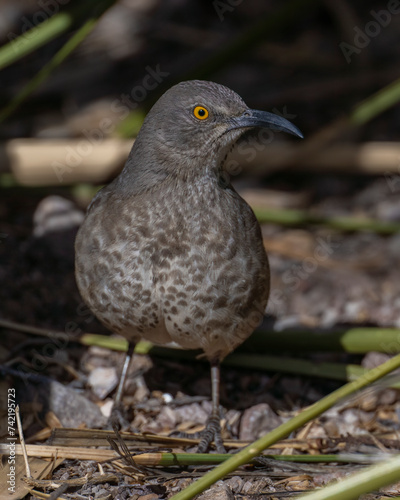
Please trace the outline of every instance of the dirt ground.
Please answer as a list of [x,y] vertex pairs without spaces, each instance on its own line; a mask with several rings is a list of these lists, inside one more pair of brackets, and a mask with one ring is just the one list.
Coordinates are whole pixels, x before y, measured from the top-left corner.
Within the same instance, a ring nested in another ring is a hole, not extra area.
[[[400,235],[382,236],[366,232],[342,233],[321,228],[285,228],[265,223],[263,231],[272,269],[272,292],[264,327],[277,330],[299,327],[328,329],[342,325],[399,326],[399,270],[397,264]],[[21,323],[67,333],[70,339],[84,332],[107,334],[80,299],[73,276],[73,243],[82,208],[67,189],[58,193],[16,189],[5,190],[1,202],[2,217],[0,254],[2,287],[0,291],[1,317]],[[49,415],[54,415],[59,427],[78,428],[104,428],[124,355],[98,347],[86,348],[70,341],[55,345],[44,338],[3,328],[1,333],[3,362],[7,362],[7,381],[17,388],[27,437],[35,436],[38,431],[49,426]],[[173,353],[171,358],[135,355],[124,399],[130,431],[168,436],[173,431],[195,431],[201,429],[210,411],[209,369],[206,362],[176,358]],[[272,430],[300,409],[313,403],[339,386],[341,382],[222,366],[222,404],[225,409],[225,437],[249,442]],[[270,453],[379,453],[399,447],[398,438],[400,400],[398,390],[378,387],[331,410],[311,425],[292,436],[282,448],[272,449]],[[241,180],[237,186],[250,201],[261,194],[282,200],[283,205],[292,196],[301,194],[311,205],[310,209],[331,215],[346,213],[373,216],[385,209],[391,214],[397,205],[397,196],[391,196],[382,179],[343,179],[335,182],[308,176],[291,179],[279,175],[269,179],[264,190],[252,188],[251,181]],[[313,465],[268,462],[248,468],[211,489],[208,494],[251,498],[256,494],[271,498],[314,488],[354,470],[355,464]],[[96,497],[127,498],[144,495],[154,498],[168,497],[203,471],[205,467],[189,467],[187,471],[156,468],[147,469],[145,479],[134,471],[117,472],[109,465],[117,477],[108,483],[87,485],[75,493]],[[298,356],[317,362],[361,363],[366,367],[374,366],[389,358],[384,354],[372,353],[362,356],[334,353],[303,353]],[[95,463],[66,460],[56,471],[53,479],[81,477],[88,471],[96,471]],[[26,382],[15,374],[22,366],[36,375]],[[141,452],[172,448],[143,443],[136,445]],[[177,443],[172,450],[192,450]],[[297,355],[289,350],[276,355]]]

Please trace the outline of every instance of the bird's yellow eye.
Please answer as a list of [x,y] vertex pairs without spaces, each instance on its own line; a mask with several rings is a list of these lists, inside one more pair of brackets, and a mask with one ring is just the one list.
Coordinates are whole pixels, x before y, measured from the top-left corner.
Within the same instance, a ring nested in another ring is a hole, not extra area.
[[205,107],[201,106],[196,106],[193,111],[194,116],[198,119],[200,120],[204,120],[208,118],[209,114],[208,110]]

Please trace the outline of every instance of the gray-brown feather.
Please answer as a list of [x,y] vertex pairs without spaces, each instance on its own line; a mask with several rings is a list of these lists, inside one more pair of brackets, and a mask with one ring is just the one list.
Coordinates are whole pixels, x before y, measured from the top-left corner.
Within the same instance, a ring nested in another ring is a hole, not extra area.
[[93,206],[77,236],[76,245],[76,273],[79,289],[84,299],[102,322],[113,331],[135,341],[144,338],[158,344],[175,343],[186,349],[202,348],[209,358],[222,358],[249,336],[260,320],[268,299],[269,283],[268,261],[263,246],[259,226],[251,209],[231,187],[221,188],[211,175],[207,183],[203,178],[191,184],[175,179],[168,179],[159,185],[157,190],[129,197],[119,197],[117,192],[105,192],[100,200]]
[[[100,320],[113,331],[121,334],[134,341],[144,338],[158,344],[175,343],[183,348],[202,348],[210,360],[221,359],[249,336],[261,319],[267,302],[269,289],[269,269],[259,226],[251,209],[226,180],[223,170],[227,152],[244,131],[231,128],[232,117],[242,116],[248,109],[242,99],[230,89],[210,82],[193,81],[176,85],[162,96],[149,113],[135,142],[123,172],[94,198],[76,240],[76,278],[81,295]],[[198,104],[206,105],[210,112],[209,119],[202,122],[194,118],[192,108]]]

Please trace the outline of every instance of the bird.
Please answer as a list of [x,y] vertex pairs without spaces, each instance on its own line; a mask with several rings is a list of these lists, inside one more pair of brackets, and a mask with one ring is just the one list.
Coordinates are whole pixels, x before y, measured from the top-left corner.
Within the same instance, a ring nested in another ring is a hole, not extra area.
[[128,339],[130,348],[127,353],[114,405],[120,403],[123,386],[135,343],[142,338],[157,345],[175,346],[184,349],[201,349],[210,363],[212,409],[196,450],[201,453],[209,449],[213,441],[217,450],[224,450],[220,422],[220,362],[247,338],[261,322],[267,304],[270,288],[270,271],[260,227],[253,211],[232,186],[226,167],[228,155],[245,130],[260,128],[286,132],[301,138],[301,131],[287,119],[269,112],[250,109],[236,92],[223,85],[208,81],[191,80],[178,83],[165,92],[148,112],[121,173],[96,194],[89,206],[84,221],[77,234],[75,245],[75,272],[77,285],[83,300],[102,323],[113,332]]

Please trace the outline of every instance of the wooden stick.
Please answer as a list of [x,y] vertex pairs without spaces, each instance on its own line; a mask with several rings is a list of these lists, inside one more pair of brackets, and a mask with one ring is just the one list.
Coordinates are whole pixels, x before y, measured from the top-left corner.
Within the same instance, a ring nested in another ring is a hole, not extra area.
[[[65,185],[81,182],[103,183],[118,174],[124,165],[133,143],[132,139],[126,140],[113,138],[91,141],[89,137],[71,140],[25,139],[14,139],[0,144],[0,172],[12,173],[19,184],[28,186]],[[288,167],[295,171],[346,173],[355,173],[367,175],[384,175],[390,178],[398,177],[400,187],[400,142],[370,142],[362,144],[344,144],[328,145],[312,154],[300,154],[303,149],[299,144],[274,141],[266,144],[262,150],[255,148],[255,141],[249,140],[236,147],[227,163],[227,170],[233,179],[240,173],[264,174]]]

